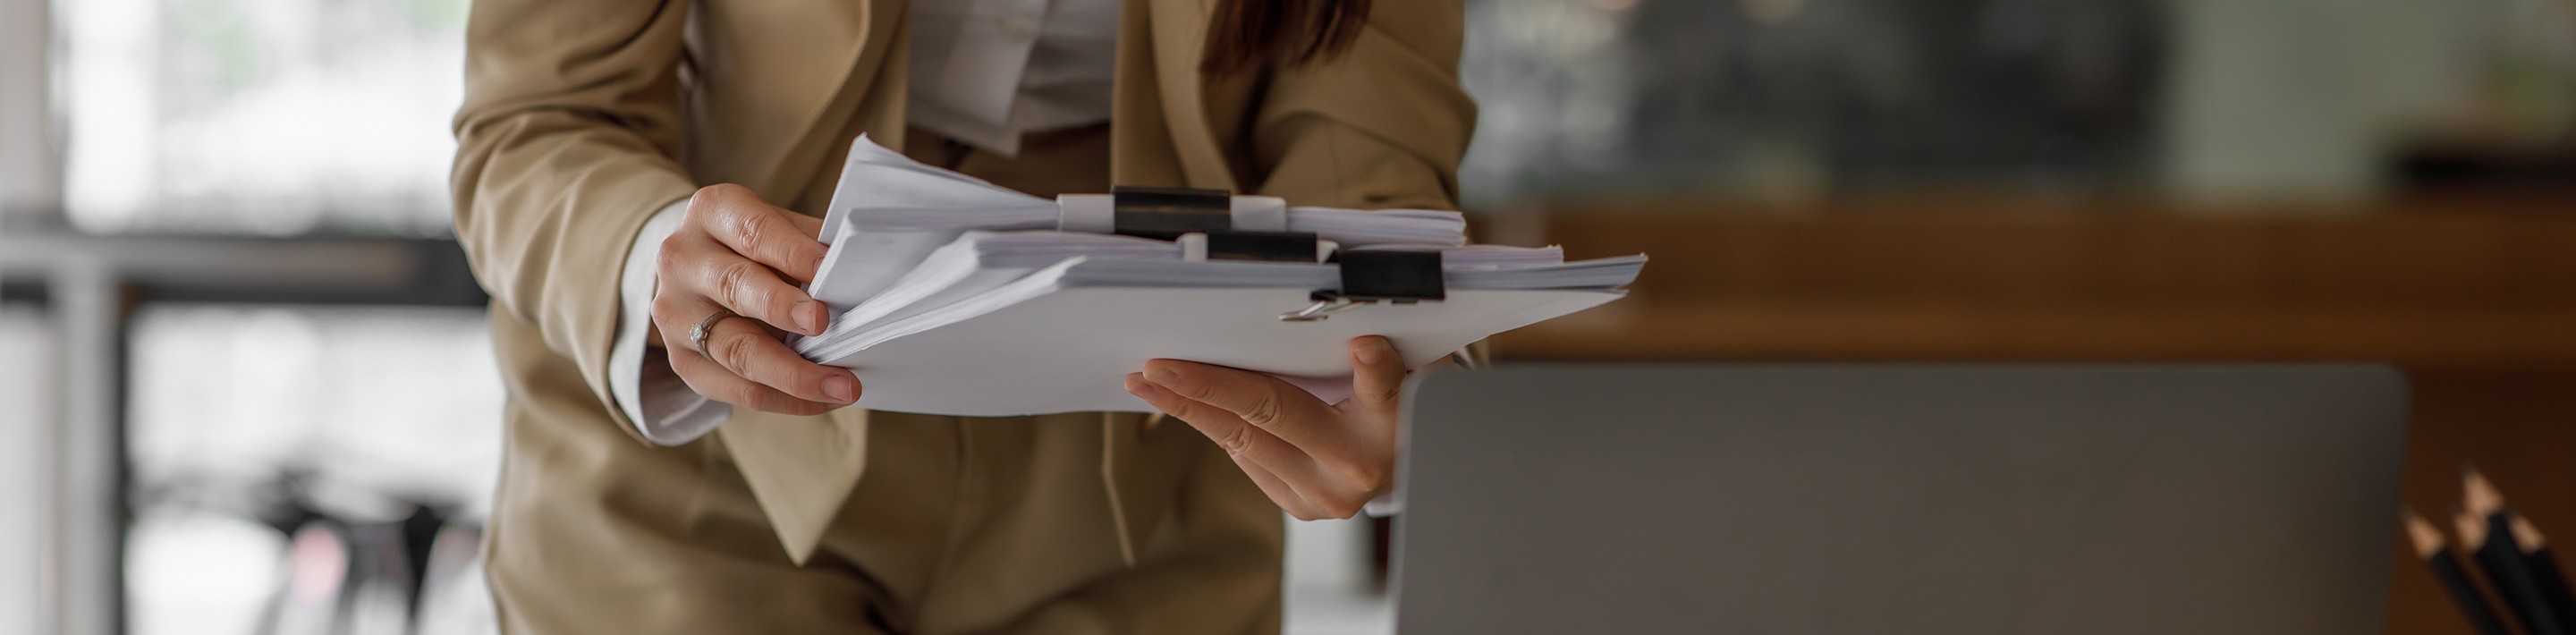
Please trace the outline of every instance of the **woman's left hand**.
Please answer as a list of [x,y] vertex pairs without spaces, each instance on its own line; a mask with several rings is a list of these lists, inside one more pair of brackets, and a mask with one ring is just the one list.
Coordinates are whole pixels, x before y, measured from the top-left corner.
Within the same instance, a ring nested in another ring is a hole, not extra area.
[[1354,396],[1337,405],[1326,403],[1294,385],[1265,374],[1193,362],[1163,359],[1149,361],[1144,372],[1126,376],[1127,390],[1214,440],[1275,503],[1300,520],[1350,518],[1368,502],[1392,489],[1400,388],[1408,372],[1392,344],[1383,337],[1369,336],[1352,339],[1347,350],[1354,370]]

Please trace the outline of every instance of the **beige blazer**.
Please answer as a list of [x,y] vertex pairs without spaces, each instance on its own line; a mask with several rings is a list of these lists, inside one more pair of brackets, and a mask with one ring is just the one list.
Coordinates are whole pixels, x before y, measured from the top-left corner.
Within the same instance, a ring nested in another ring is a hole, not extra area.
[[[535,420],[512,425],[611,425],[634,431],[610,397],[606,367],[618,310],[618,275],[629,246],[649,214],[709,183],[739,182],[777,204],[809,214],[822,211],[848,143],[858,132],[904,147],[909,5],[910,0],[480,0],[467,58],[466,100],[454,123],[460,146],[453,174],[457,232],[494,309],[511,314],[494,327],[537,332],[496,334],[505,380]],[[1457,82],[1464,0],[1376,0],[1368,26],[1350,51],[1325,63],[1212,81],[1197,70],[1216,0],[1125,0],[1122,10],[1113,121],[1112,175],[1119,184],[1215,188],[1285,197],[1294,204],[1454,209],[1455,171],[1473,127],[1474,106]],[[810,419],[740,411],[719,432],[791,557],[804,561],[863,470],[868,413],[850,409]],[[1129,554],[1161,512],[1131,496],[1114,512]],[[1104,483],[1114,501],[1135,484],[1133,448],[1105,447]],[[565,366],[579,368],[580,379],[529,375]]]

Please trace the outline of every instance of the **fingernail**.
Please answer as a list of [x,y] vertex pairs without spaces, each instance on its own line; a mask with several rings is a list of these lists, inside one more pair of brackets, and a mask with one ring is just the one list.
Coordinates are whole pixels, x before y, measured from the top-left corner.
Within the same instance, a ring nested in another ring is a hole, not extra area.
[[822,312],[819,308],[820,302],[808,300],[799,303],[793,307],[792,312],[801,332],[806,335],[820,335],[823,331],[820,325]]
[[1124,377],[1124,387],[1129,393],[1142,397],[1145,383],[1140,374],[1134,373],[1130,373]]
[[1361,362],[1369,364],[1379,364],[1383,362],[1391,351],[1392,347],[1387,341],[1381,338],[1372,338],[1370,342],[1358,347],[1357,356]]
[[1145,378],[1152,383],[1168,387],[1176,383],[1179,377],[1179,372],[1167,366],[1158,366],[1147,369],[1145,373]]
[[846,376],[834,375],[826,379],[823,383],[824,390],[828,396],[839,402],[848,403],[855,401],[856,385],[855,380]]

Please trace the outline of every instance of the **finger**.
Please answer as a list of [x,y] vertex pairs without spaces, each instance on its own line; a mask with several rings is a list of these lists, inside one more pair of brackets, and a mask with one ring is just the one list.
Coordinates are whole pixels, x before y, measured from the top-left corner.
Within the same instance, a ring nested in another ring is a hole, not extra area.
[[696,393],[721,402],[768,412],[796,415],[817,415],[837,409],[839,405],[801,399],[735,374],[695,351],[679,347],[667,348],[673,371]]
[[660,334],[666,348],[677,349],[694,347],[689,331],[695,324],[720,310],[721,306],[707,298],[666,286],[657,291],[650,311],[654,330]]
[[1354,390],[1352,401],[1363,406],[1376,407],[1393,407],[1397,402],[1407,373],[1404,362],[1389,339],[1379,336],[1364,336],[1350,341],[1349,351],[1354,373]]
[[1293,473],[1292,467],[1302,464],[1311,464],[1312,460],[1306,453],[1249,423],[1232,413],[1205,403],[1192,400],[1145,380],[1141,374],[1131,373],[1125,378],[1127,390],[1172,417],[1183,421],[1207,436],[1231,456],[1244,456],[1272,469],[1274,473]]
[[810,297],[801,289],[782,280],[777,272],[765,265],[744,257],[719,243],[703,237],[676,236],[664,244],[661,258],[667,270],[663,272],[666,285],[711,298],[725,308],[783,330],[808,335],[820,335],[828,327],[830,312],[827,305]]
[[[717,313],[721,307],[707,297],[667,291],[657,296],[653,309],[655,326],[674,350],[684,350],[702,358],[712,354],[721,358],[709,359],[715,370],[789,392],[807,400],[845,404],[855,400],[860,387],[848,370],[812,364],[788,350],[773,334],[749,319],[724,318],[711,323],[712,331],[703,346],[691,340],[689,331],[698,323]],[[751,376],[726,364],[722,356],[740,360],[739,364],[757,370]],[[780,356],[795,362],[778,372]]]
[[1315,481],[1314,460],[1308,453],[1250,424],[1231,412],[1205,403],[1192,400],[1145,380],[1143,374],[1131,373],[1126,378],[1126,389],[1158,409],[1184,422],[1208,437],[1231,456],[1248,460],[1284,477],[1291,483]]
[[[789,219],[798,215],[768,204],[746,188],[737,185],[721,184],[701,189],[691,203],[692,217],[701,221],[700,228],[737,253],[800,281],[811,281],[828,249],[815,236],[819,223],[812,228],[802,227]],[[704,204],[706,214],[696,214]]]
[[1241,457],[1233,457],[1233,460],[1267,497],[1293,517],[1303,520],[1319,520],[1327,517],[1300,495],[1283,480],[1266,468]]
[[1335,419],[1330,407],[1303,390],[1270,375],[1205,364],[1176,360],[1158,359],[1148,361],[1144,374],[1146,380],[1182,397],[1226,410],[1243,421],[1302,449],[1308,454],[1325,455],[1340,451],[1347,444],[1326,424]]
[[[800,235],[813,237],[820,243],[822,239],[821,234],[823,219],[799,213],[791,212],[783,215],[784,219],[792,223]],[[828,254],[828,245],[825,250]]]
[[[1298,509],[1283,505],[1302,519],[1348,518],[1368,500],[1363,487],[1329,476],[1318,458],[1278,438],[1223,409],[1189,399],[1145,380],[1140,372],[1127,377],[1127,390],[1209,437],[1241,466],[1260,467],[1278,478],[1282,487],[1300,502]],[[1275,502],[1284,498],[1277,493],[1271,494]]]
[[860,387],[849,370],[815,364],[797,354],[769,331],[743,318],[717,321],[701,355],[736,375],[803,400],[846,406],[857,399]]

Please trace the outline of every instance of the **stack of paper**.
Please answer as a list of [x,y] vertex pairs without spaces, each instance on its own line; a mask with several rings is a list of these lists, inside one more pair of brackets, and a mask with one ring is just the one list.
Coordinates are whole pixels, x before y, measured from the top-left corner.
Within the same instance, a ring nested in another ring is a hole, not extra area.
[[1335,262],[1206,261],[1186,243],[1118,235],[1057,231],[1063,211],[1056,204],[907,160],[862,138],[855,146],[823,230],[831,249],[810,291],[839,312],[827,333],[791,342],[800,354],[821,363],[854,369],[863,386],[859,408],[968,416],[999,416],[1094,410],[1149,412],[1151,407],[1123,390],[1123,377],[1155,358],[1184,359],[1271,373],[1332,402],[1351,393],[1346,341],[1367,334],[1391,338],[1410,367],[1419,367],[1491,335],[1618,299],[1645,262],[1643,255],[1567,263],[1557,249],[1463,244],[1463,220],[1453,212],[1283,208],[1286,230],[1314,233],[1340,252],[1437,251],[1445,291],[1440,301],[1363,305],[1319,321],[1282,321],[1343,283]]
[[[1058,202],[1031,196],[958,173],[919,163],[862,137],[853,144],[818,239],[832,246],[810,289],[812,296],[845,311],[879,292],[935,249],[954,241],[965,231],[1057,229],[1062,213]],[[1466,223],[1458,212],[1415,210],[1354,210],[1308,207],[1285,208],[1284,230],[1313,233],[1344,248],[1390,244],[1463,245]]]

